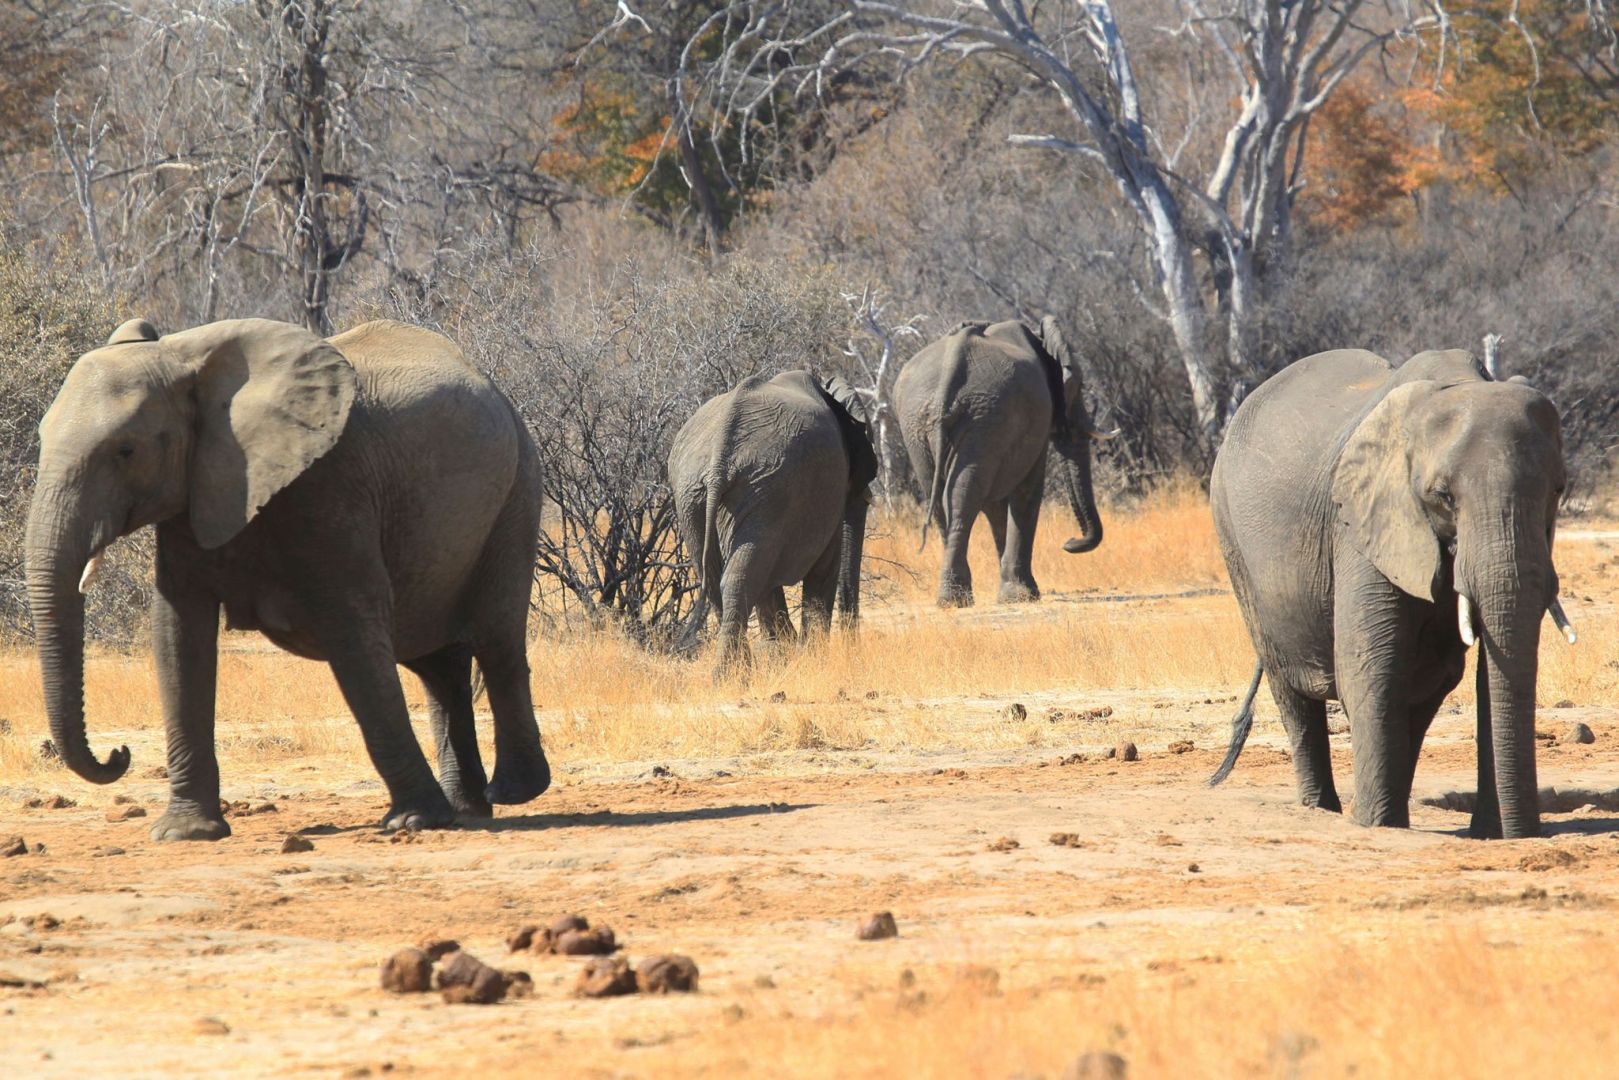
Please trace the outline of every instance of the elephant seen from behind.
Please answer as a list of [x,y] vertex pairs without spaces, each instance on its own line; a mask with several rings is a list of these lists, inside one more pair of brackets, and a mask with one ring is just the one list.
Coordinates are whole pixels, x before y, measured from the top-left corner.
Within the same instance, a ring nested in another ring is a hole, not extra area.
[[1539,833],[1534,728],[1538,649],[1542,619],[1548,611],[1573,641],[1559,603],[1552,543],[1565,474],[1558,412],[1551,401],[1518,378],[1498,382],[1465,351],[1423,352],[1396,368],[1370,352],[1344,349],[1303,358],[1258,387],[1236,411],[1215,462],[1210,486],[1213,517],[1234,590],[1260,662],[1252,688],[1234,723],[1232,746],[1213,783],[1227,775],[1246,736],[1261,670],[1268,681],[1291,744],[1300,798],[1306,805],[1341,810],[1331,768],[1325,702],[1341,700],[1350,724],[1354,772],[1353,818],[1364,825],[1407,827],[1414,770],[1430,721],[1463,674],[1466,652],[1477,641],[1478,796],[1470,830],[1479,837],[1527,837]]
[[676,507],[678,531],[701,576],[701,604],[717,613],[720,627],[719,673],[751,662],[745,636],[749,614],[757,609],[762,631],[771,638],[792,633],[785,606],[783,587],[803,582],[802,621],[806,636],[828,631],[835,601],[850,622],[858,617],[860,570],[871,484],[878,471],[863,404],[848,384],[835,377],[822,382],[807,371],[786,371],[768,380],[756,375],[704,403],[675,435],[666,468]]
[[1091,441],[1114,437],[1094,429],[1083,398],[1083,382],[1077,361],[1054,319],[1046,317],[1038,334],[1018,321],[964,323],[918,352],[901,368],[893,390],[894,407],[916,479],[927,500],[922,528],[924,543],[929,522],[937,524],[945,549],[937,596],[940,606],[967,606],[974,603],[968,553],[971,530],[980,512],[989,520],[1000,561],[1000,603],[1036,600],[1041,593],[1032,573],[1033,543],[1047,479],[1048,444],[1058,452],[1062,488],[1082,531],[1063,545],[1068,553],[1090,552],[1101,543],[1103,532],[1092,485]]
[[[328,662],[390,794],[385,828],[443,827],[459,813],[487,816],[492,803],[524,803],[546,790],[550,777],[530,699],[525,630],[542,500],[536,449],[512,405],[448,340],[432,331],[377,321],[324,340],[298,326],[259,319],[221,321],[163,337],[145,320],[131,320],[74,365],[40,426],[40,464],[25,535],[27,574],[52,739],[64,764],[91,783],[113,783],[131,764],[127,746],[99,761],[87,744],[83,696],[84,592],[108,543],[148,524],[157,530],[152,638],[167,738],[168,810],[151,829],[154,840],[225,838],[214,736],[218,634],[221,609],[228,628],[257,630],[290,653]],[[412,730],[396,663],[415,671],[426,687],[442,776],[436,781]],[[473,725],[471,666],[475,657],[484,674],[495,727],[494,778],[484,774]]]

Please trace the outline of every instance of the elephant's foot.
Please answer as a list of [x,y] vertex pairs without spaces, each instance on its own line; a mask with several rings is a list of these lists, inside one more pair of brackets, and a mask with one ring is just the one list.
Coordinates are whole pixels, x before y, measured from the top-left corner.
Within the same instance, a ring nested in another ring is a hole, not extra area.
[[228,823],[220,816],[208,816],[195,807],[188,806],[177,808],[173,807],[153,823],[150,832],[151,839],[158,842],[193,840],[216,841],[230,836],[232,831]]
[[1409,828],[1409,806],[1372,805],[1365,801],[1357,798],[1351,808],[1349,817],[1357,824],[1369,827],[1400,828]]
[[1471,838],[1484,840],[1495,839],[1502,839],[1504,835],[1502,824],[1498,814],[1492,816],[1475,813],[1470,820],[1468,834]]
[[485,790],[485,796],[491,804],[508,805],[527,803],[540,795],[550,787],[551,777],[549,766],[542,749],[531,756],[527,756],[515,767],[510,762],[510,756],[497,760],[493,778]]
[[476,796],[459,789],[453,789],[446,787],[446,795],[458,818],[488,818],[493,816],[492,806],[481,791]]
[[432,793],[413,800],[396,800],[380,825],[383,831],[390,832],[448,828],[456,824],[456,813],[450,802],[435,783]]
[[937,605],[942,608],[966,608],[974,606],[974,598],[970,587],[947,586],[941,588],[937,597]]
[[1036,602],[1040,599],[1040,590],[1031,582],[1005,581],[1001,583],[998,595],[998,604],[1012,604]]

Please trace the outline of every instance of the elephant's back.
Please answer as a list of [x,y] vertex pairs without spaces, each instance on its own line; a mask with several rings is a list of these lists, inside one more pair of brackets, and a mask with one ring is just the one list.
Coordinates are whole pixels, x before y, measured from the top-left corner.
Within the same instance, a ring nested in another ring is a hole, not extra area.
[[1287,678],[1301,691],[1319,697],[1331,691],[1331,480],[1339,449],[1348,432],[1384,391],[1393,369],[1385,359],[1363,350],[1339,350],[1306,357],[1271,378],[1248,396],[1233,418],[1216,458],[1211,479],[1211,505],[1217,533],[1239,598],[1247,612],[1256,643],[1277,678]]

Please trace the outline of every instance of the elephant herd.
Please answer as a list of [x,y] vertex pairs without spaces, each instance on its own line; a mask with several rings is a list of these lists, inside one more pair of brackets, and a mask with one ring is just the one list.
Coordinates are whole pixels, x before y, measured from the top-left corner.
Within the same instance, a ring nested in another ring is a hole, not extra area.
[[[383,828],[433,828],[538,797],[551,781],[530,698],[525,626],[543,496],[537,451],[512,404],[441,334],[392,322],[369,323],[327,340],[287,323],[228,320],[165,336],[133,319],[74,365],[40,426],[40,466],[26,531],[26,568],[52,739],[65,765],[94,784],[119,780],[131,762],[126,746],[99,760],[88,747],[83,703],[84,597],[106,546],[147,524],[157,533],[152,638],[166,728],[170,807],[151,829],[154,840],[224,838],[214,734],[218,627],[257,630],[288,652],[328,662],[390,796]],[[1479,644],[1477,836],[1521,837],[1539,832],[1533,726],[1539,625],[1548,609],[1572,642],[1560,605],[1551,548],[1564,473],[1557,409],[1519,378],[1500,382],[1466,352],[1423,352],[1397,367],[1366,351],[1334,351],[1299,360],[1261,386],[1234,413],[1209,486],[1216,531],[1259,662],[1216,783],[1230,771],[1251,725],[1258,684],[1267,678],[1289,739],[1302,802],[1337,811],[1324,703],[1340,699],[1352,725],[1356,822],[1403,827],[1419,748],[1438,706],[1460,680],[1468,647]],[[745,627],[754,612],[767,638],[794,637],[783,590],[801,582],[804,635],[826,633],[836,608],[856,620],[866,516],[878,467],[865,400],[842,380],[789,370],[769,380],[753,376],[702,405],[674,437],[667,466],[680,535],[700,575],[700,603],[718,616],[720,670],[749,663]],[[963,323],[913,356],[897,377],[891,405],[926,502],[922,532],[936,526],[945,547],[938,603],[971,604],[968,538],[979,513],[988,519],[1000,558],[1000,601],[1038,599],[1030,559],[1053,448],[1062,490],[1081,528],[1064,550],[1092,551],[1103,538],[1091,478],[1092,425],[1076,355],[1049,317],[1036,331],[1016,321]],[[424,683],[440,768],[436,779],[413,733],[396,667],[402,664]],[[495,765],[486,776],[474,732],[472,661],[483,671],[494,721]]]

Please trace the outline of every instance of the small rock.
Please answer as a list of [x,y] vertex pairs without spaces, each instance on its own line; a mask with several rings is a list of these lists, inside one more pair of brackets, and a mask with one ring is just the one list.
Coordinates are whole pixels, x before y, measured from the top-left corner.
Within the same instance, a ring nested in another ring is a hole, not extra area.
[[636,967],[636,984],[641,993],[660,994],[694,992],[698,989],[699,970],[692,959],[684,955],[669,954],[646,958]]
[[1190,873],[1196,874],[1201,872],[1200,865],[1195,862],[1188,864],[1187,870]]
[[168,779],[168,771],[166,766],[153,766],[146,771],[144,775],[148,778],[155,779]]
[[675,775],[670,767],[663,765],[654,765],[649,771],[648,775],[652,778],[671,778]]
[[290,834],[285,839],[280,850],[283,854],[313,851],[315,846],[312,841],[305,837],[295,834]]
[[1173,754],[1182,754],[1190,752],[1195,749],[1195,743],[1191,740],[1184,739],[1174,741],[1168,744],[1167,750]]
[[41,842],[37,842],[32,845],[32,853],[35,855],[43,855],[46,853],[47,849],[45,844]]
[[146,808],[136,805],[125,805],[107,811],[105,817],[108,822],[120,822],[147,816]]
[[23,804],[27,808],[62,809],[76,807],[75,801],[58,794],[48,798],[40,797],[31,798]]
[[1086,846],[1086,842],[1077,834],[1066,832],[1058,832],[1050,835],[1048,839],[1052,845],[1071,848],[1078,848]]
[[504,973],[484,963],[464,950],[458,950],[439,966],[438,985],[443,992],[443,998],[446,1003],[494,1004],[506,996],[508,980]]
[[771,703],[779,704],[786,702],[787,698],[785,691],[778,690],[770,695],[768,699]]
[[903,990],[913,989],[917,982],[914,970],[907,968],[901,971],[897,979],[898,987]]
[[1008,721],[1019,722],[1027,719],[1027,709],[1022,703],[1013,702],[1004,707],[1001,713],[1002,717]]
[[401,950],[387,959],[381,967],[381,985],[383,989],[396,993],[415,993],[429,991],[432,986],[432,958],[424,951],[412,948]]
[[868,690],[864,695],[864,699],[870,701],[877,700],[880,696],[880,692],[876,690]]
[[104,846],[97,849],[92,853],[92,857],[109,857],[121,855],[125,853],[125,849],[115,846]]
[[1133,742],[1127,740],[1119,743],[1115,748],[1115,752],[1118,759],[1127,762],[1137,761],[1139,757],[1138,749]]
[[509,952],[517,952],[529,949],[533,943],[535,935],[539,932],[540,928],[532,923],[519,928],[506,938],[506,942]]
[[1021,844],[1016,839],[1009,837],[1003,836],[991,842],[987,846],[987,850],[994,852],[1010,852],[1019,848]]
[[1573,708],[1575,703],[1569,699],[1561,699],[1554,704],[1553,708]]
[[898,936],[897,925],[891,912],[883,911],[873,915],[858,929],[857,936],[860,941],[872,941],[893,938]]
[[232,1028],[218,1017],[201,1017],[192,1024],[194,1033],[200,1035],[225,1035],[230,1034]]
[[575,987],[576,996],[594,998],[625,995],[635,993],[637,989],[636,977],[623,958],[598,956],[591,959],[581,968]]
[[746,1010],[739,1004],[735,1003],[731,1003],[724,1008],[721,1013],[721,1017],[728,1023],[734,1024],[745,1020],[747,1016]]
[[1113,710],[1111,706],[1103,705],[1080,710],[1076,715],[1081,719],[1093,721],[1105,719],[1113,716]]
[[27,855],[30,849],[21,835],[11,837],[0,843],[0,857],[11,857]]
[[451,939],[428,938],[418,945],[418,948],[434,961],[440,960],[451,953],[457,952],[460,948],[458,941]]
[[1081,1055],[1062,1073],[1062,1080],[1127,1080],[1129,1070],[1127,1060],[1118,1054],[1108,1051],[1092,1051]]
[[599,926],[594,928],[582,930],[569,930],[555,937],[551,950],[560,955],[609,955],[619,948],[611,927]]
[[1595,735],[1591,728],[1584,723],[1576,722],[1568,726],[1558,739],[1559,743],[1576,744],[1590,744],[1595,742]]
[[775,989],[777,985],[775,981],[771,975],[769,973],[756,975],[753,982],[754,987],[758,989]]
[[1118,755],[1118,751],[1116,747],[1109,747],[1101,753],[1100,757],[1105,760],[1110,760],[1115,759]]

